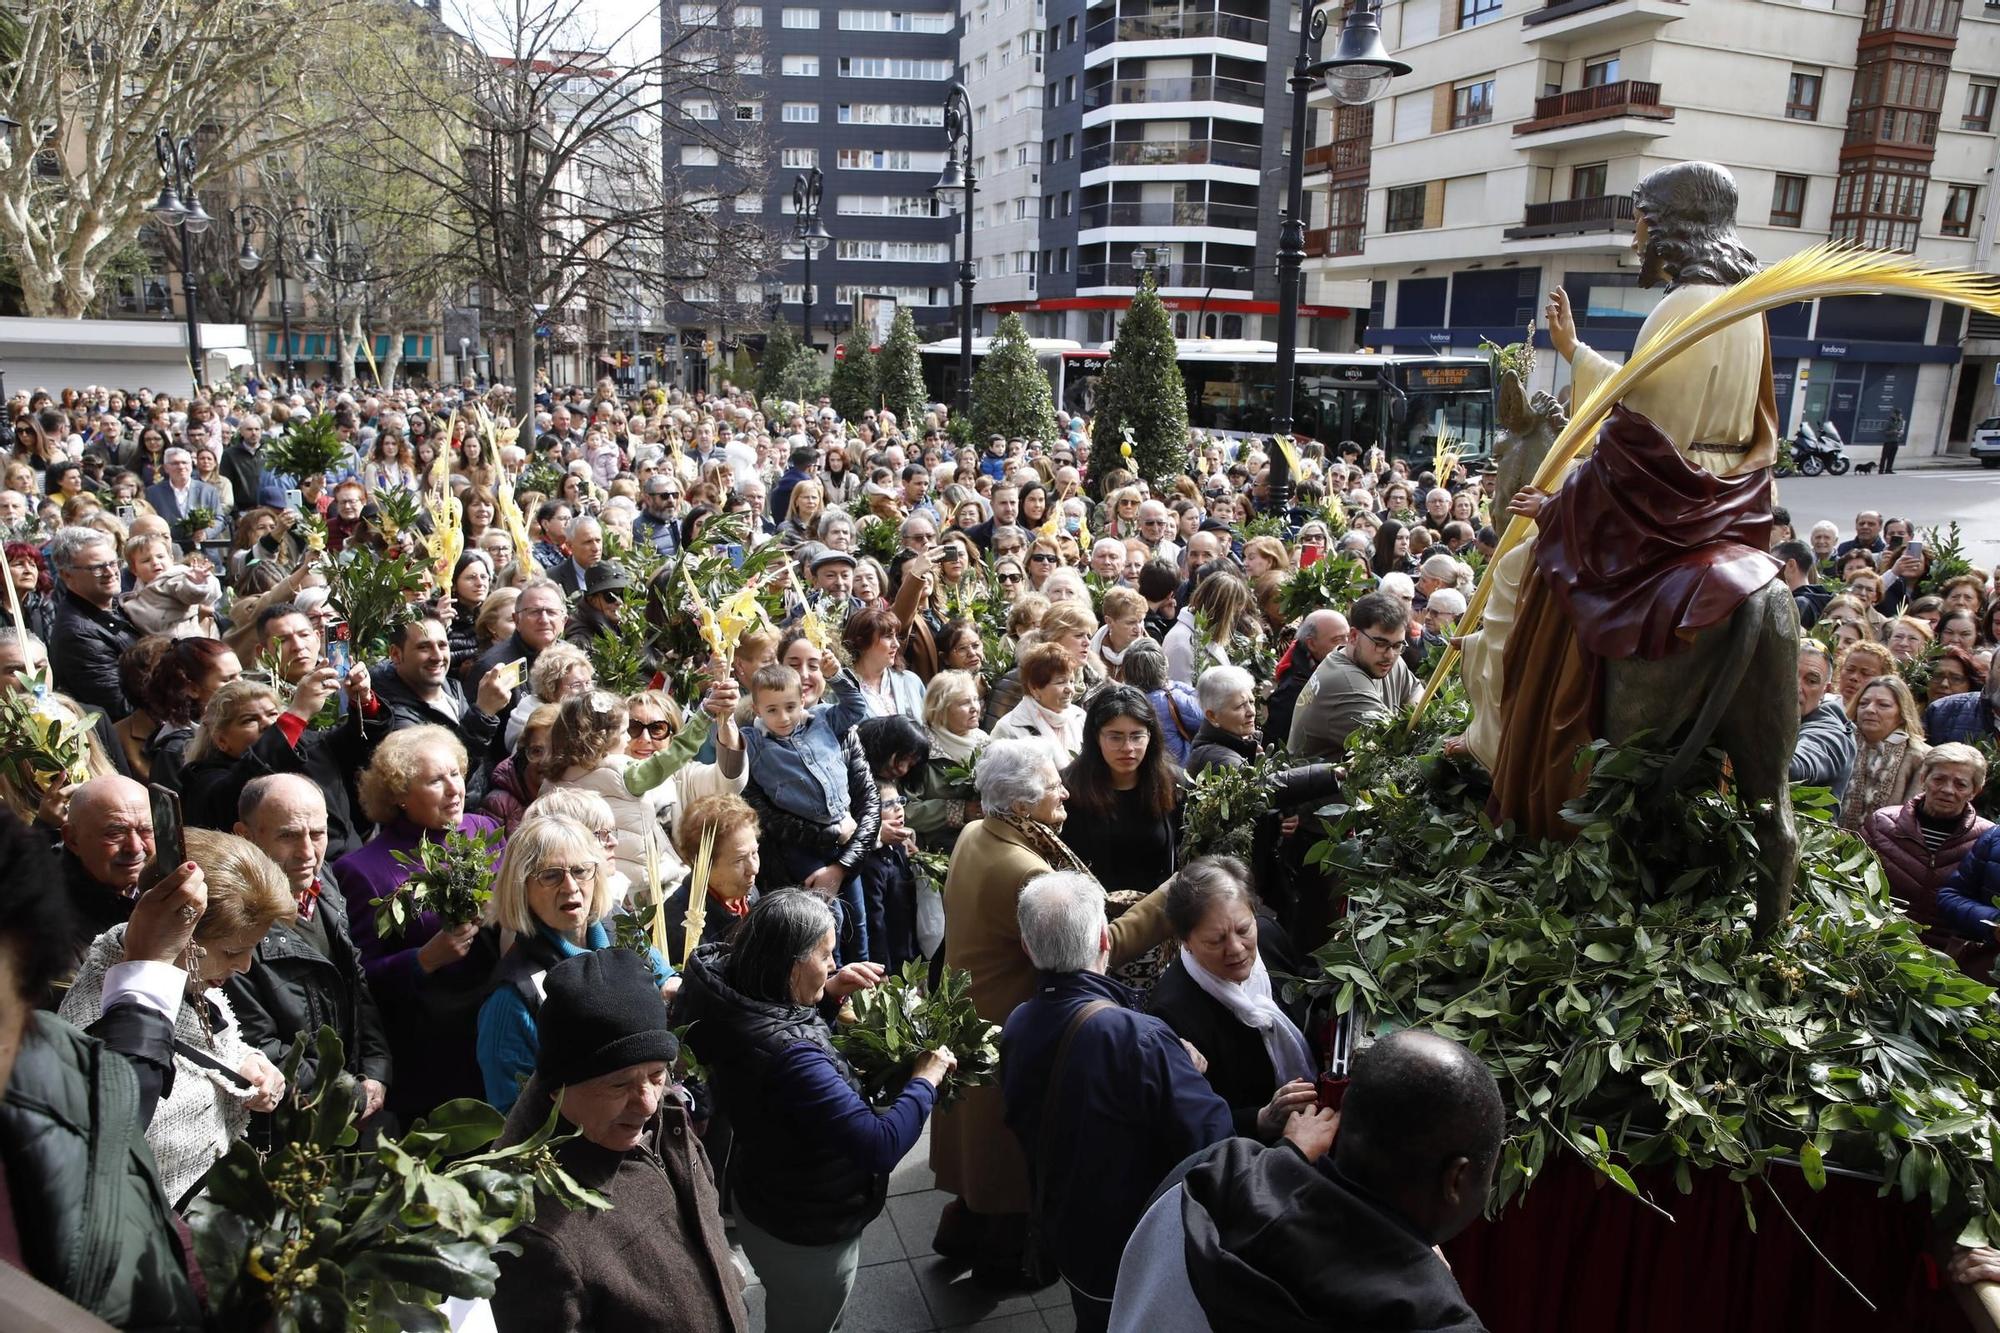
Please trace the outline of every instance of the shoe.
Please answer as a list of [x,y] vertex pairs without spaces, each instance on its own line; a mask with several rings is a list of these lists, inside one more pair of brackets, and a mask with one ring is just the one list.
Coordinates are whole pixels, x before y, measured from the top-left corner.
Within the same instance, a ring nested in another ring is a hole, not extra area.
[[986,1232],[985,1220],[968,1208],[962,1199],[953,1198],[942,1210],[932,1243],[933,1251],[941,1257],[964,1263],[971,1263],[978,1254]]

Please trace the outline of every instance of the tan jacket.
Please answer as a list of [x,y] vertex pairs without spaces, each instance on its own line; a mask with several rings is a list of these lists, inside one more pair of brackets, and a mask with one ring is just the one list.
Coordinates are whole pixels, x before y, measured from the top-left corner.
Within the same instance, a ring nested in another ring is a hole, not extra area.
[[[1014,828],[995,820],[983,819],[964,828],[954,848],[944,889],[946,964],[970,972],[970,995],[981,1017],[998,1025],[1033,994],[1035,970],[1022,946],[1017,921],[1019,892],[1030,880],[1053,869]],[[998,1085],[969,1089],[958,1102],[934,1116],[931,1160],[940,1188],[964,1199],[968,1207],[981,1214],[1025,1214],[1029,1207],[1029,1175],[1022,1151],[1005,1122],[1001,1090]],[[1135,904],[1109,926],[1113,966],[1133,960],[1169,938],[1162,887]]]

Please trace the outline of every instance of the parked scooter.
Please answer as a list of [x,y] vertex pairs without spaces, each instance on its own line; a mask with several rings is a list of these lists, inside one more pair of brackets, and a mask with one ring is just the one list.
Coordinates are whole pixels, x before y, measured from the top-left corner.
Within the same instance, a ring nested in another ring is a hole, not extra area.
[[1852,461],[1844,454],[1844,441],[1831,421],[1822,422],[1817,432],[1809,422],[1802,421],[1798,434],[1792,442],[1792,459],[1798,473],[1809,478],[1826,473],[1840,477],[1851,471]]

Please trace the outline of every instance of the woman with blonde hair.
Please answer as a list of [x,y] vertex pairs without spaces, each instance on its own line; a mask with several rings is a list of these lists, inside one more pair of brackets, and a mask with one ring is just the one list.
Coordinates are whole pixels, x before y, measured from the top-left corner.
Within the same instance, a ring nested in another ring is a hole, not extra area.
[[786,511],[776,533],[779,541],[787,550],[806,540],[825,504],[824,490],[818,481],[808,478],[795,483],[788,495]]
[[982,817],[971,775],[978,755],[990,737],[980,726],[983,706],[979,679],[967,671],[942,670],[926,686],[922,716],[931,742],[928,756],[923,766],[905,777],[905,822],[917,835],[921,849],[948,854],[965,824]]
[[1219,664],[1230,664],[1229,643],[1237,633],[1257,634],[1259,616],[1250,587],[1240,578],[1228,572],[1213,573],[1197,586],[1162,643],[1172,680],[1193,685],[1205,658]]
[[594,667],[585,651],[566,641],[556,641],[541,651],[527,674],[527,688],[506,721],[504,741],[511,748],[516,744],[529,716],[542,704],[557,704],[590,690],[594,684]]
[[1858,746],[1849,782],[1841,800],[1838,826],[1859,833],[1870,815],[1882,807],[1900,806],[1913,792],[1920,763],[1928,749],[1918,708],[1909,687],[1898,674],[1885,674],[1867,682],[1846,708],[1855,727]]
[[[675,837],[675,851],[682,862],[690,864],[699,856],[703,841],[713,834],[701,936],[697,943],[703,945],[726,940],[760,897],[755,884],[761,867],[759,819],[750,805],[735,793],[700,796],[687,805]],[[691,875],[666,899],[662,909],[669,957],[678,966],[686,951],[686,920],[693,888]]]
[[[498,927],[504,950],[492,991],[481,1007],[477,1021],[477,1055],[488,1103],[503,1112],[510,1109],[540,1055],[537,1023],[544,975],[554,964],[589,951],[617,947],[605,921],[614,907],[610,864],[596,835],[585,824],[570,818],[545,815],[525,820],[510,839],[496,875],[486,910],[487,924]],[[673,970],[655,950],[647,952],[665,1001]]]
[[[166,1196],[178,1209],[194,1194],[209,1170],[246,1131],[251,1113],[273,1111],[284,1094],[285,1078],[263,1053],[244,1040],[222,984],[253,966],[256,948],[274,923],[293,921],[297,907],[285,873],[251,842],[230,834],[190,827],[184,832],[188,859],[201,868],[208,896],[190,946],[184,996],[175,1018],[174,1077],[145,1131]],[[59,1010],[62,1019],[86,1028],[102,1016],[103,987],[107,971],[125,960],[125,925],[121,923],[94,939]],[[213,1068],[208,1060],[236,1073],[240,1082]]]
[[1851,715],[1855,701],[1864,685],[1879,677],[1896,673],[1896,664],[1887,647],[1877,642],[1863,641],[1852,644],[1841,653],[1835,675],[1835,683],[1842,705]]
[[[626,789],[643,798],[653,811],[655,822],[668,836],[655,839],[660,884],[668,889],[685,879],[689,865],[678,853],[682,814],[694,801],[710,796],[741,795],[748,778],[737,700],[740,692],[733,679],[711,683],[698,709],[689,717],[665,691],[645,691],[627,698]],[[713,740],[714,762],[700,762],[697,757]]]
[[1064,563],[1060,547],[1055,538],[1049,534],[1036,533],[1026,554],[1026,568],[1030,589],[1040,593],[1049,576]]
[[1934,639],[1934,632],[1930,624],[1914,615],[1902,615],[1887,622],[1883,640],[1891,656],[1900,664],[1915,662],[1926,654]]
[[1286,575],[1296,572],[1296,558],[1280,538],[1270,535],[1260,535],[1251,538],[1243,544],[1242,562],[1246,577],[1253,581],[1266,572],[1274,570]]

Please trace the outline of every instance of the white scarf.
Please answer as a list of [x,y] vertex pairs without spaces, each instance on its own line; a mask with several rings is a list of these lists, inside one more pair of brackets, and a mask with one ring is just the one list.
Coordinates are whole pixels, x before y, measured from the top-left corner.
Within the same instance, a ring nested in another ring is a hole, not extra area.
[[1259,1032],[1280,1086],[1295,1079],[1315,1079],[1310,1049],[1298,1028],[1275,1002],[1269,974],[1261,957],[1256,958],[1251,975],[1241,984],[1223,980],[1206,971],[1185,946],[1179,954],[1183,965],[1198,987],[1223,1006],[1241,1023]]
[[1106,642],[1109,628],[1108,624],[1099,627],[1090,641],[1090,652],[1094,653],[1112,668],[1122,667],[1125,651],[1111,649]]
[[943,759],[954,764],[962,764],[968,761],[977,750],[986,744],[989,738],[985,730],[975,727],[961,737],[939,727],[929,729],[932,756]]

